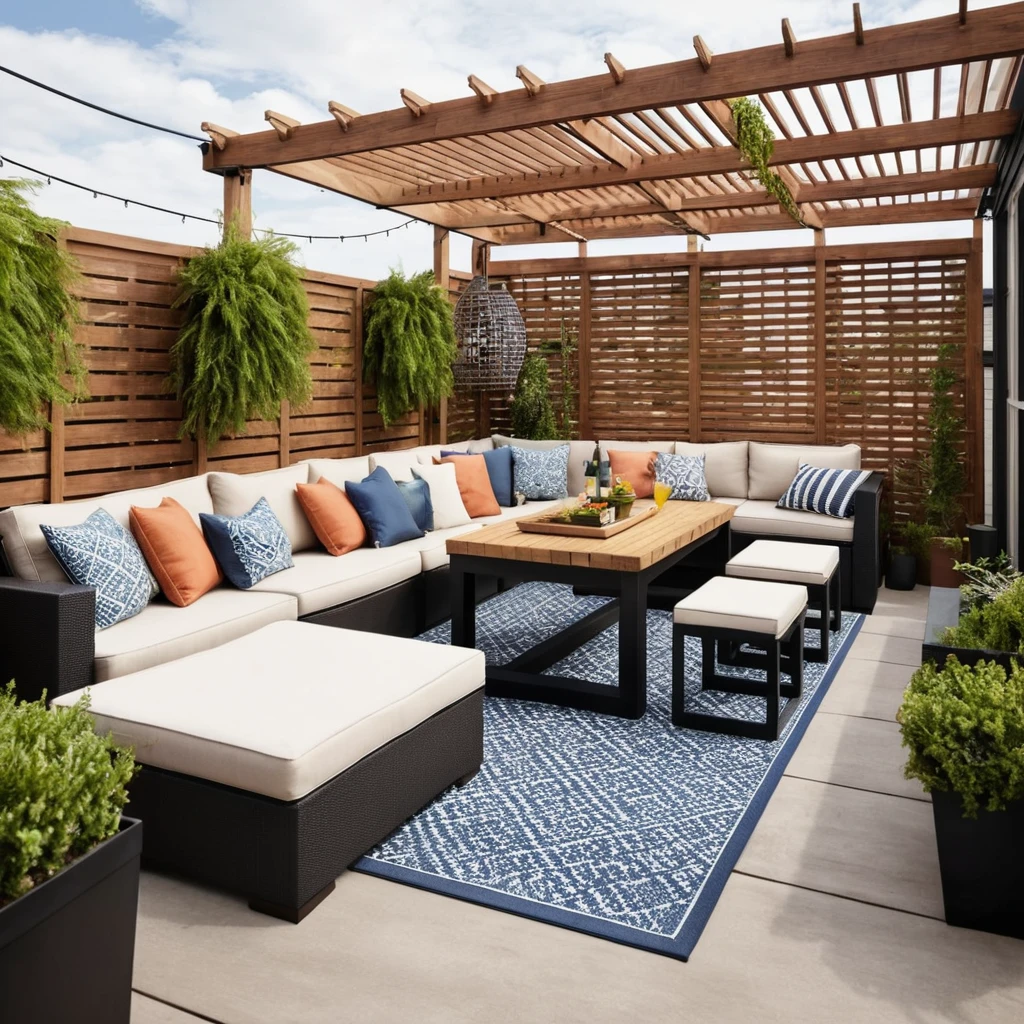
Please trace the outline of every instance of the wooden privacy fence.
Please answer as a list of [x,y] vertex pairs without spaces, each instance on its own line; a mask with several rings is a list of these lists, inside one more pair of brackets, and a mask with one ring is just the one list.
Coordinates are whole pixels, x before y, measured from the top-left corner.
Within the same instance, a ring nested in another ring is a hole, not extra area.
[[310,326],[320,346],[311,359],[315,399],[304,409],[283,409],[280,422],[250,422],[245,434],[210,447],[179,436],[181,405],[166,391],[170,349],[182,320],[182,312],[171,308],[176,292],[176,269],[196,250],[183,246],[72,228],[65,233],[65,243],[78,259],[83,274],[79,285],[83,322],[77,333],[89,372],[90,400],[69,407],[52,409],[52,431],[40,431],[21,439],[0,434],[0,505],[79,498],[124,488],[156,484],[211,469],[242,472],[267,470],[315,456],[338,457],[420,443],[425,422],[416,412],[385,430],[380,419],[373,390],[363,386],[360,366],[363,301],[376,283],[307,270],[304,280],[310,303]]
[[[810,444],[859,443],[865,467],[888,473],[891,511],[912,515],[918,498],[912,470],[929,446],[930,372],[944,344],[963,380],[957,406],[966,423],[967,511],[971,520],[983,514],[982,329],[981,239],[964,239],[744,251],[492,262],[491,277],[505,280],[526,318],[530,350],[557,339],[564,326],[579,335],[579,435],[586,438],[669,439],[715,442],[741,439]],[[495,396],[468,415],[465,402],[449,416],[468,435],[507,425],[504,396]]]

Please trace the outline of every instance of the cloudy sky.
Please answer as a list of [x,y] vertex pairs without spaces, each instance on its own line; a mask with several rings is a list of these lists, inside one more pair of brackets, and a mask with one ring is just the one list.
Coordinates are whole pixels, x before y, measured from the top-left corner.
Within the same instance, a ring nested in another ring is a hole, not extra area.
[[[514,68],[521,62],[548,81],[601,73],[606,50],[633,67],[692,57],[692,36],[699,33],[717,53],[780,40],[780,19],[788,16],[798,39],[852,31],[849,0],[719,0],[715,3],[669,0],[630,4],[617,0],[522,0],[509,4],[475,0],[165,0],[8,0],[0,5],[0,64],[106,107],[195,134],[204,119],[244,132],[266,129],[262,113],[269,107],[305,121],[324,120],[330,98],[366,113],[398,106],[401,86],[435,100],[467,95],[466,75],[473,72],[498,89],[518,87]],[[220,178],[203,172],[197,144],[115,120],[0,74],[0,102],[5,112],[0,154],[96,189],[203,216],[216,217],[222,202]],[[350,234],[387,228],[405,218],[261,171],[253,177],[256,226],[296,232]],[[53,183],[39,191],[38,209],[77,225],[162,240],[206,245],[216,240],[216,227],[122,205]],[[412,271],[431,265],[431,228],[414,225],[385,239],[302,244],[302,260],[313,269],[377,278],[394,265]],[[955,12],[956,0],[861,0],[866,28]],[[969,234],[969,223],[830,231],[830,241]],[[720,236],[706,245],[715,249],[808,243],[806,231]],[[591,254],[685,249],[685,238],[590,243]],[[494,257],[574,254],[575,244],[508,248]],[[469,269],[469,241],[453,236],[452,266]],[[7,165],[0,174],[23,174]],[[972,9],[993,4],[971,0]]]

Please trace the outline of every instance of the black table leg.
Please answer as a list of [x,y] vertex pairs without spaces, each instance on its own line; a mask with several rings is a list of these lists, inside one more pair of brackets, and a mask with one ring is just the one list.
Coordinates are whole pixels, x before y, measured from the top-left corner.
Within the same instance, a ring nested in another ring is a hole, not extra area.
[[451,591],[451,645],[456,646],[474,648],[476,644],[475,632],[476,596],[475,574],[461,569],[456,558],[451,558],[449,574]]
[[647,626],[647,589],[638,574],[624,574],[621,582],[619,620],[619,674],[618,685],[623,717],[638,718],[643,716],[646,710]]

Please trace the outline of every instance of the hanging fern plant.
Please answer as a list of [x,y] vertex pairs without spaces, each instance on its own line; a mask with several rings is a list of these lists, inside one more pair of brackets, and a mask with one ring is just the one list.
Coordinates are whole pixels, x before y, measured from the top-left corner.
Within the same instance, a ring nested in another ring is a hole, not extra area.
[[768,165],[773,153],[775,138],[765,119],[761,105],[747,96],[729,101],[737,129],[737,145],[742,155],[751,165],[759,183],[795,221],[803,226],[803,221],[798,208],[789,189],[780,175]]
[[421,405],[434,405],[453,394],[454,384],[452,365],[457,355],[452,306],[445,291],[436,285],[432,271],[424,271],[408,278],[393,269],[388,278],[378,284],[366,314],[364,353],[364,379],[376,387],[379,413],[386,427]]
[[277,419],[284,399],[299,406],[311,400],[313,389],[308,357],[317,346],[308,326],[308,301],[295,260],[296,248],[289,240],[270,235],[257,240],[244,239],[232,227],[220,245],[190,259],[178,273],[183,292],[175,304],[186,308],[185,322],[171,350],[172,368],[170,383],[184,405],[181,433],[203,438],[211,445],[225,435],[244,433],[247,419]]
[[63,223],[37,215],[25,195],[35,190],[36,182],[12,179],[0,181],[0,430],[17,437],[47,425],[47,403],[68,404],[86,395],[86,370],[72,336],[79,319],[78,302],[71,290],[78,275],[76,260],[57,242]]

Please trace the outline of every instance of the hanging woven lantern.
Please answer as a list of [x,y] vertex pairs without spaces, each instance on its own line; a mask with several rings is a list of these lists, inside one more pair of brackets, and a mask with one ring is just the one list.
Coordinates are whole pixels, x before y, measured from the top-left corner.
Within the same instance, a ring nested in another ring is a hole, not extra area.
[[507,292],[504,283],[489,283],[485,277],[476,276],[460,297],[454,311],[454,325],[460,351],[452,368],[457,384],[484,389],[511,390],[515,385],[526,351],[526,327],[522,316],[513,297]]

